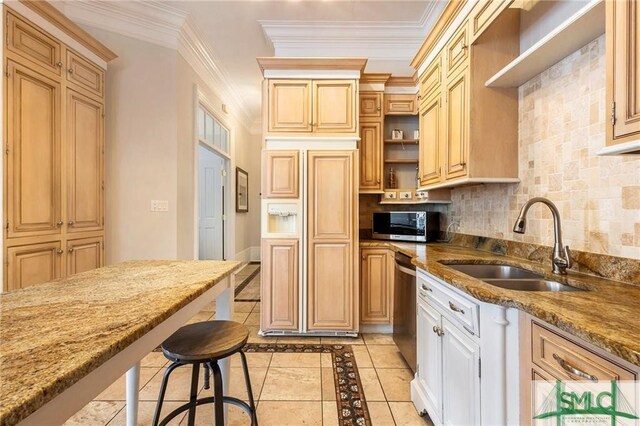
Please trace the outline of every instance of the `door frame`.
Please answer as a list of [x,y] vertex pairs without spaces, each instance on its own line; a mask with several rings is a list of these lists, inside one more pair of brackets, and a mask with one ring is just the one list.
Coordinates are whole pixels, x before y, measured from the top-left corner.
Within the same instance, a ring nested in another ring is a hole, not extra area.
[[[224,239],[223,246],[224,260],[235,260],[235,211],[231,212],[229,206],[233,205],[233,193],[230,189],[235,187],[235,173],[230,172],[235,169],[235,130],[224,117],[224,113],[220,108],[216,108],[208,99],[198,85],[194,83],[194,92],[192,109],[193,113],[193,149],[194,153],[193,160],[193,233],[193,260],[199,260],[199,254],[199,149],[201,145],[225,159],[227,171],[225,180],[224,203],[223,213],[225,217],[223,225]],[[213,145],[200,140],[198,136],[198,109],[201,104],[228,132],[228,152],[223,151]]]

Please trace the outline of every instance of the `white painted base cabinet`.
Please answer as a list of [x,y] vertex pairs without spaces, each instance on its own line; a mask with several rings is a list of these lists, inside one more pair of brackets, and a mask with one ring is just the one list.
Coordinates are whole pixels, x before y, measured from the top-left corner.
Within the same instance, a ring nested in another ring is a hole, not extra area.
[[435,425],[519,425],[518,374],[518,311],[476,300],[422,270],[418,270],[417,325],[417,371],[411,386],[412,400],[419,412],[427,412]]

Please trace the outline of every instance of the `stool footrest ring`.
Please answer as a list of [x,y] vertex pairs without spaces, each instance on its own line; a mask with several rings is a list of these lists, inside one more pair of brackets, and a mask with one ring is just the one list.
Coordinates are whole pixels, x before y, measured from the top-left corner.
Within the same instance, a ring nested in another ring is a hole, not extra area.
[[[215,397],[206,397],[204,398],[200,398],[192,402],[188,402],[178,407],[168,414],[159,424],[159,426],[165,426],[179,414],[188,410],[193,406],[215,403]],[[247,413],[251,418],[251,424],[252,426],[256,424],[256,419],[249,405],[245,402],[237,398],[229,396],[223,396],[223,402],[237,406]]]

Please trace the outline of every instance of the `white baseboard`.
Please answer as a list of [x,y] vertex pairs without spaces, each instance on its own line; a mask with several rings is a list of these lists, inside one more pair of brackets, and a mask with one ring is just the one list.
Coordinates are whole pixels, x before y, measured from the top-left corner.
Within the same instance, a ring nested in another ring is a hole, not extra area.
[[254,247],[249,247],[235,254],[235,260],[243,262],[259,262],[261,258],[261,251],[259,246],[252,246]]

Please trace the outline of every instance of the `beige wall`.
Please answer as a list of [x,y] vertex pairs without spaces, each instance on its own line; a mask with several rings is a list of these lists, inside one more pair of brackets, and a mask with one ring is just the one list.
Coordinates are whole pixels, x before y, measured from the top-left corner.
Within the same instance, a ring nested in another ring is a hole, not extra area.
[[[196,85],[214,108],[221,121],[231,130],[232,155],[231,188],[235,192],[235,164],[248,171],[250,178],[249,213],[235,213],[235,198],[231,197],[232,202],[227,211],[235,220],[236,231],[227,258],[234,258],[239,252],[249,258],[253,246],[255,254],[259,255],[260,228],[259,221],[260,137],[251,135],[233,115],[221,113],[221,101],[210,86],[198,76],[177,51],[110,32],[87,27],[89,32],[119,55],[109,66],[107,74],[107,107],[105,152],[106,236],[105,254],[107,264],[130,259],[189,259],[195,256],[195,214],[194,203],[195,167],[194,110]],[[150,200],[168,200],[169,212],[150,212]]]
[[548,209],[543,206],[534,206],[530,212],[527,233],[523,235],[513,234],[512,228],[522,204],[534,196],[548,197],[555,202],[561,212],[564,242],[577,250],[640,259],[640,156],[620,156],[604,157],[595,155],[605,144],[605,127],[609,109],[605,102],[605,40],[604,35],[536,77],[519,88],[519,174],[522,181],[519,185],[485,185],[453,190],[449,220],[460,220],[462,233],[549,245],[553,245],[553,225]]

